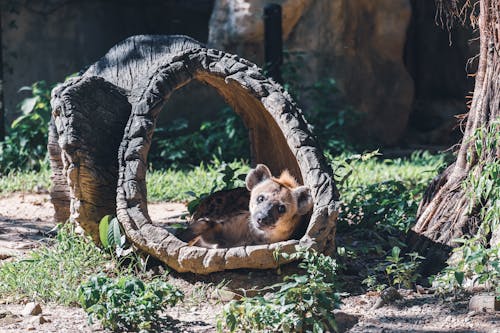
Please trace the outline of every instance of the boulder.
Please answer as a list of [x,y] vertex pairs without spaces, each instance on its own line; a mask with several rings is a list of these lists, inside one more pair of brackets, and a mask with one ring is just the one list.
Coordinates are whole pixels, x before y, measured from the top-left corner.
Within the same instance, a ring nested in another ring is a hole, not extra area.
[[[404,133],[412,107],[413,95],[413,81],[406,69],[403,58],[406,39],[406,31],[409,25],[411,16],[410,0],[357,0],[332,0],[330,1],[277,1],[283,5],[283,29],[284,47],[291,54],[301,54],[302,62],[297,68],[301,81],[307,86],[326,78],[335,78],[347,101],[360,116],[358,140],[386,144],[394,144]],[[258,1],[240,0],[236,1],[216,0],[209,27],[209,45],[238,54],[261,64],[263,63],[263,34],[262,11],[265,4],[276,1]],[[307,107],[312,101],[307,96],[301,101],[307,115]],[[293,15],[288,14],[293,10]]]

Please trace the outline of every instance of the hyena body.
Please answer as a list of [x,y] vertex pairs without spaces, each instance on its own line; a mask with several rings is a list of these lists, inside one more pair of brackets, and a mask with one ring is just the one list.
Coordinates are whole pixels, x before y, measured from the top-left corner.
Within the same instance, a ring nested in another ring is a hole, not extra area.
[[271,243],[290,239],[300,223],[303,215],[307,215],[312,208],[313,203],[309,188],[299,185],[295,179],[285,170],[278,178],[273,177],[266,165],[260,164],[255,168],[251,170],[246,178],[246,186],[250,193],[249,210],[240,211],[227,215],[220,219],[202,218],[196,220],[190,224],[190,230],[196,237],[189,243],[205,247],[230,247]]

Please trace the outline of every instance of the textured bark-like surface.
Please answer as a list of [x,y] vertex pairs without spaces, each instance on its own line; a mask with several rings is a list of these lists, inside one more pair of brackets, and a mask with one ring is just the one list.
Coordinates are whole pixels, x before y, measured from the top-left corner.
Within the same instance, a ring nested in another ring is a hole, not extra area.
[[[70,80],[53,90],[52,94],[53,120],[57,129],[58,145],[62,164],[53,164],[54,179],[61,174],[69,186],[70,200],[70,217],[76,221],[95,241],[99,242],[98,222],[104,215],[114,213],[116,205],[116,191],[118,172],[117,151],[131,107],[123,90],[98,77],[80,77]],[[56,201],[54,196],[56,214],[66,214],[66,208],[59,205],[66,204],[65,200]],[[53,149],[51,156],[53,161],[57,162],[58,149]]]
[[[499,133],[498,122],[500,115],[500,39],[500,0],[481,0],[479,20],[480,46],[479,65],[476,77],[474,93],[469,113],[463,140],[459,150],[456,162],[432,182],[419,208],[417,224],[412,228],[415,233],[436,243],[453,247],[457,245],[452,241],[462,236],[475,234],[481,226],[480,207],[488,202],[473,202],[473,208],[470,207],[471,199],[467,192],[472,190],[464,187],[464,181],[472,174],[480,174],[485,166],[500,158],[500,147],[485,143],[483,137],[482,148],[479,154],[476,148],[478,137],[474,135],[481,129]],[[500,245],[500,228],[496,227],[488,237],[492,246]],[[416,240],[414,245],[415,249],[425,251]],[[493,210],[496,203],[491,203]]]
[[54,218],[56,222],[65,222],[70,216],[70,190],[65,176],[63,172],[63,164],[61,156],[61,150],[58,143],[58,136],[57,131],[53,117],[49,123],[48,144],[48,150],[50,165],[52,171],[51,176],[51,181],[52,185],[50,189],[50,193],[51,201],[54,206],[55,213]]
[[70,217],[70,205],[72,219],[79,223],[94,239],[98,239],[97,223],[103,215],[115,213],[116,201],[116,186],[118,178],[118,145],[122,138],[124,128],[130,114],[131,106],[126,100],[131,97],[130,91],[142,83],[159,67],[169,63],[172,56],[178,52],[195,47],[200,47],[200,43],[190,38],[182,36],[150,36],[143,35],[131,37],[116,45],[104,56],[84,72],[81,77],[72,79],[53,90],[52,101],[53,116],[49,130],[48,147],[52,172],[51,200],[55,209],[55,220],[64,221]]
[[[338,196],[332,177],[332,172],[316,143],[300,110],[281,86],[266,78],[257,66],[236,56],[219,51],[200,47],[177,53],[167,65],[159,67],[143,85],[146,89],[133,91],[132,113],[125,129],[124,137],[119,150],[119,176],[117,202],[117,215],[131,241],[140,249],[158,258],[179,272],[189,271],[203,274],[227,269],[246,268],[270,268],[278,266],[272,254],[278,248],[285,252],[293,251],[295,246],[299,244],[310,246],[320,251],[330,253],[334,248],[335,223],[337,215],[336,201]],[[265,245],[248,246],[225,249],[211,249],[189,246],[162,228],[153,224],[148,214],[146,181],[147,157],[157,117],[165,102],[174,91],[193,80],[198,80],[211,86],[219,92],[245,123],[250,133],[252,163],[266,163],[275,175],[286,168],[301,182],[310,187],[315,203],[310,222],[305,235],[301,239]]]

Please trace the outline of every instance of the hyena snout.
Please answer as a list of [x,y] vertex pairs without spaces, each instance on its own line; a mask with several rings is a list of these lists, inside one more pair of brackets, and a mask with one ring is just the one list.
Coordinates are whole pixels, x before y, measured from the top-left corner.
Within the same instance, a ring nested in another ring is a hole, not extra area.
[[256,224],[260,227],[270,227],[275,225],[279,219],[282,214],[280,211],[280,205],[267,204],[262,207],[258,207],[258,210],[253,214],[252,218]]

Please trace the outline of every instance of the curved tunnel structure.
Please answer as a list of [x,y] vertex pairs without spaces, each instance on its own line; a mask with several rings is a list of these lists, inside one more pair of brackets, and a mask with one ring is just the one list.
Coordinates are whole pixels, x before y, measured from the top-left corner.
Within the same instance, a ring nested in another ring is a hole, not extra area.
[[[125,62],[118,60],[108,66],[100,64],[102,76],[96,75],[96,65],[90,67],[86,73],[55,90],[53,94],[54,121],[61,153],[62,167],[56,168],[65,177],[70,189],[71,215],[87,231],[94,235],[97,220],[114,208],[129,238],[138,248],[159,259],[178,271],[204,274],[227,269],[246,268],[270,268],[278,266],[272,254],[278,248],[283,252],[292,252],[296,245],[302,244],[326,253],[333,251],[338,197],[331,171],[300,110],[280,85],[265,77],[256,65],[238,56],[207,48],[192,40],[181,36],[137,36],[123,42],[108,52],[108,58],[119,59],[115,52],[139,55],[134,61]],[[265,163],[275,175],[286,168],[301,182],[310,187],[314,200],[314,207],[307,230],[301,240],[291,240],[274,244],[238,247],[225,249],[210,249],[187,245],[165,229],[154,224],[148,214],[146,180],[147,158],[157,118],[170,95],[194,79],[214,88],[243,120],[249,132],[252,164]],[[163,51],[149,54],[141,39]],[[145,55],[147,60],[147,70],[139,70]],[[116,202],[108,196],[111,190],[116,194]],[[51,154],[51,159],[56,160],[57,154]],[[157,46],[162,43],[167,45],[162,49]],[[108,157],[113,153],[117,160]],[[103,133],[97,133],[96,125]]]

